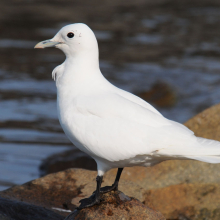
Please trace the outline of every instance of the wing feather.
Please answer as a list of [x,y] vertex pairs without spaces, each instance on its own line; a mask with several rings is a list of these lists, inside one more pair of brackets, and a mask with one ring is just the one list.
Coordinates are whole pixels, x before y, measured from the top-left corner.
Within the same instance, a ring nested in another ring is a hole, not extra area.
[[83,125],[85,135],[83,135],[84,139],[82,141],[87,149],[91,148],[91,153],[96,156],[111,161],[118,161],[133,158],[138,155],[150,155],[154,152],[174,145],[182,144],[184,140],[192,136],[193,132],[188,129],[184,126],[169,120],[154,112],[117,94],[104,94],[96,96],[90,96],[78,98],[75,103],[78,114],[77,118]]

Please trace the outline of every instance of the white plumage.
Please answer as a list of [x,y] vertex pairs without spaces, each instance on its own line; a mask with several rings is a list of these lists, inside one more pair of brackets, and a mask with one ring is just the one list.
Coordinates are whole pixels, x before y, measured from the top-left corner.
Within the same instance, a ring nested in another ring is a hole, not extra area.
[[[193,159],[211,163],[220,163],[220,142],[195,137],[192,131],[178,123],[164,118],[156,109],[146,102],[138,97],[114,86],[105,79],[99,69],[98,47],[96,39],[94,34],[89,27],[84,24],[73,24],[63,27],[51,40],[39,43],[36,47],[41,48],[53,45],[62,50],[66,55],[66,59],[64,63],[55,68],[52,75],[56,81],[57,89],[57,104],[60,123],[65,133],[75,146],[89,155],[94,158],[97,163],[98,175],[101,176],[108,170],[112,168],[141,165],[142,166],[151,166],[165,160],[176,159]],[[68,33],[73,33],[74,37],[68,37]]]

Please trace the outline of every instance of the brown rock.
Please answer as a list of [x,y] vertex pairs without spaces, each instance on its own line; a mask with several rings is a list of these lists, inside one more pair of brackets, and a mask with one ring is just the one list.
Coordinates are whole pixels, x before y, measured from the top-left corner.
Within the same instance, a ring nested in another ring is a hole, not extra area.
[[[8,189],[4,191],[0,192],[0,196],[5,198],[17,200],[26,202],[32,204],[36,205],[43,206],[49,209],[54,210],[53,208],[56,208],[70,210],[68,209],[74,210],[75,207],[79,205],[79,200],[84,198],[89,197],[96,188],[96,183],[95,179],[97,174],[95,171],[91,171],[80,169],[70,169],[65,171],[47,175],[47,176],[37,179],[27,183],[20,186],[15,186]],[[138,185],[131,181],[123,180],[121,186],[120,184],[120,189],[126,189],[125,192],[129,192],[130,195],[139,197],[144,202],[143,192],[144,193],[143,189]],[[106,185],[110,185],[113,183],[116,170],[112,170],[107,176],[103,182],[103,186]],[[64,212],[56,211],[61,214],[65,215]]]
[[112,192],[102,195],[101,199],[103,200],[101,204],[88,208],[79,211],[75,211],[66,218],[65,220],[71,220],[92,219],[97,220],[101,219],[103,220],[114,219],[116,220],[121,219],[140,220],[144,219],[149,220],[165,220],[165,218],[159,212],[152,210],[154,209],[149,208],[144,205],[139,201],[136,199],[125,196],[122,192],[118,191],[119,192]]
[[[42,206],[58,213],[64,216],[68,214],[69,210],[73,211],[79,204],[79,200],[89,196],[95,189],[96,181],[95,183],[96,172],[80,169],[70,169],[65,171],[47,175],[47,176],[37,179],[20,186],[16,186],[1,192],[0,191],[0,196],[8,199],[25,202],[34,205]],[[143,216],[143,219],[164,219],[161,214],[148,208],[136,199],[127,200],[125,195],[125,199],[123,202],[123,194],[111,193],[103,196],[104,202],[101,202],[100,206],[95,206],[96,208],[91,207],[89,210],[96,210],[93,212],[80,211],[76,216],[83,216],[89,219],[92,214],[97,213],[102,220],[112,215],[112,219],[117,219],[117,216],[124,216],[128,216],[132,219],[142,219],[140,218],[134,218],[136,211],[136,216]],[[125,181],[121,184],[123,189],[130,188],[130,194],[137,195],[144,201],[144,191],[137,185],[132,183],[132,181]],[[104,185],[112,179],[107,177],[107,181],[104,181]],[[116,201],[119,197],[121,198],[118,203],[116,208]],[[80,220],[80,217],[75,218]]]
[[193,130],[196,136],[204,137],[205,138],[212,139],[220,141],[220,104],[217,104],[205,110],[194,117],[185,123],[185,124],[189,129]]
[[[182,215],[189,219],[198,220],[204,218],[208,220],[217,219],[220,212],[219,201],[220,190],[218,186],[220,182],[220,164],[211,164],[195,161],[186,161],[174,160],[164,162],[152,167],[147,168],[143,167],[135,167],[127,168],[123,171],[119,186],[119,189],[129,196],[134,197],[151,206],[162,212],[166,218],[175,219],[183,219]],[[95,190],[96,186],[95,178],[97,173],[95,171],[91,171],[80,169],[71,169],[48,175],[25,184],[21,186],[16,186],[4,191],[0,192],[1,197],[27,202],[36,205],[40,205],[52,210],[54,207],[66,210],[72,210],[79,205],[79,200],[89,196]],[[219,112],[220,104],[201,113],[185,124],[195,131],[197,135],[203,136],[211,138],[219,139],[219,126],[217,122],[220,118]],[[117,171],[114,169],[105,174],[102,186],[109,185],[113,183]],[[55,211],[65,216],[68,214],[67,212]]]
[[200,220],[204,219],[209,220],[220,220],[220,188],[219,184],[182,184],[180,185],[174,185],[167,187],[156,189],[148,190],[145,195],[145,202],[148,206],[156,209],[161,211],[166,218],[167,219],[191,219]]

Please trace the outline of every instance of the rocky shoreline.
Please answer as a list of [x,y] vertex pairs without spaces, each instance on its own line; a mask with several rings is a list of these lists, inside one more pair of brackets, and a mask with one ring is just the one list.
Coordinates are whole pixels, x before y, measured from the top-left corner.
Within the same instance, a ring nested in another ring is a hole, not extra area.
[[[219,202],[220,198],[220,174],[219,172],[220,164],[209,164],[196,161],[175,160],[163,162],[151,168],[139,167],[125,168],[119,186],[119,190],[128,195],[123,197],[121,193],[109,193],[104,196],[101,205],[96,206],[73,214],[66,219],[74,219],[165,219],[175,219],[200,220],[204,219],[211,220],[218,220],[220,217],[220,206]],[[79,201],[84,198],[89,197],[95,189],[95,183],[96,171],[74,168],[68,169],[64,171],[56,172],[56,167],[53,163],[53,173],[19,186],[15,186],[0,192],[0,215],[1,219],[63,219],[67,216],[79,205]],[[186,126],[193,130],[197,136],[220,140],[219,126],[220,116],[220,103],[202,112],[187,122]],[[103,185],[109,185],[113,182],[116,170],[111,170],[104,175]],[[116,202],[118,197],[124,198],[119,203]],[[61,161],[59,159],[58,167],[60,170],[60,165]],[[65,156],[61,158],[65,161]],[[79,161],[80,155],[77,159]]]
[[[66,216],[68,220],[79,219],[134,219],[165,220],[161,213],[157,211],[152,207],[151,208],[145,205],[137,199],[127,196],[121,192],[112,192],[102,195],[101,200],[103,201],[99,205],[78,211],[75,209],[79,204],[79,200],[90,196],[91,192],[93,192],[95,187],[94,181],[90,181],[95,178],[95,171],[89,171],[81,169],[69,169],[67,170],[48,175],[44,177],[29,182],[20,186],[16,186],[4,191],[0,192],[0,215],[5,216],[5,218],[17,220],[24,219],[28,219],[35,220],[39,219],[43,220],[50,219],[64,219]],[[133,187],[133,195],[136,194],[137,187]],[[124,184],[122,189],[129,186]],[[70,215],[69,214],[73,211],[75,212]]]

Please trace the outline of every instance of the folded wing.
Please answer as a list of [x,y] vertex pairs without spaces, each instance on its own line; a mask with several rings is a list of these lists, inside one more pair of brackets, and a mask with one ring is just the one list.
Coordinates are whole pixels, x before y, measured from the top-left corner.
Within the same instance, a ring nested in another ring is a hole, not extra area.
[[162,149],[170,148],[171,147],[180,148],[184,147],[184,143],[189,142],[195,138],[192,131],[180,124],[169,120],[158,114],[118,94],[109,94],[95,95],[79,98],[77,99],[76,104],[78,115],[78,119],[83,122],[86,135],[83,141],[87,149],[92,148],[91,153],[99,157],[112,161],[117,161],[132,158],[138,155],[150,155],[154,152],[158,152]]

